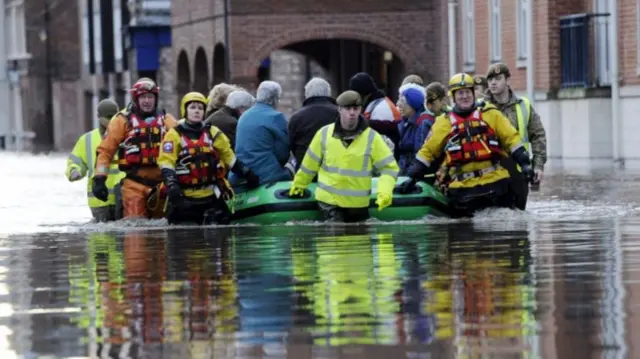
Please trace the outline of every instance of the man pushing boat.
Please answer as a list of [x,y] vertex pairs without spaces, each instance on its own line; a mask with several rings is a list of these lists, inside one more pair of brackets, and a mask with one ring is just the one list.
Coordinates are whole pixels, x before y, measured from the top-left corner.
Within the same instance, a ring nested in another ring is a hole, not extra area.
[[365,118],[361,115],[362,103],[361,95],[354,91],[346,91],[337,98],[339,116],[334,123],[323,127],[316,133],[295,176],[289,195],[293,197],[302,195],[317,173],[318,181],[314,195],[325,220],[349,222],[356,222],[368,219],[373,171],[380,173],[377,185],[377,199],[378,211],[391,205],[393,192],[399,168],[392,152],[380,134],[370,128]]

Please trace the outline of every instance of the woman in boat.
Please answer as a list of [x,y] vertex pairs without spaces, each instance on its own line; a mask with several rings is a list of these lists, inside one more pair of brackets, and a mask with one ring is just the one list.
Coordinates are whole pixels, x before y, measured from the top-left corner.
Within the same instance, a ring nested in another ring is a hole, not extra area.
[[230,146],[229,140],[217,127],[203,125],[204,116],[207,99],[199,92],[190,92],[183,97],[180,107],[182,119],[176,127],[172,129],[164,136],[158,161],[167,190],[168,200],[166,216],[170,224],[187,222],[199,224],[209,224],[214,223],[225,224],[230,221],[230,213],[225,201],[232,198],[233,192],[226,178],[228,170],[241,175],[247,179],[251,187],[256,187],[260,179],[238,160]]
[[402,119],[398,126],[398,130],[400,135],[396,150],[401,177],[406,175],[417,151],[421,148],[433,124],[435,118],[425,111],[425,99],[426,91],[424,87],[416,84],[409,83],[400,87],[399,93],[399,97],[397,105],[402,114]]

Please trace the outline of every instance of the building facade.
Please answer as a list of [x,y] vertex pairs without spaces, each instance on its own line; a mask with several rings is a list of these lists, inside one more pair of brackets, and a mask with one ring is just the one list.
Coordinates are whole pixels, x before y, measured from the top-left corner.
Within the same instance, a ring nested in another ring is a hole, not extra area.
[[[475,74],[485,74],[491,63],[504,62],[511,68],[511,86],[516,93],[533,95],[536,110],[541,116],[547,131],[549,154],[551,158],[567,160],[603,159],[634,166],[640,161],[640,155],[636,154],[633,137],[640,129],[634,115],[640,108],[640,4],[639,0],[537,0],[529,6],[528,0],[448,0],[452,10],[448,23],[455,29],[454,44],[448,54],[455,60],[454,69]],[[532,91],[527,91],[527,77],[531,80]]]
[[159,105],[174,104],[170,94],[174,93],[170,27],[170,1],[163,0],[1,0],[0,5],[0,28],[4,30],[0,40],[0,108],[9,110],[0,112],[0,149],[35,151],[63,151],[72,148],[79,135],[99,125],[96,116],[97,103],[103,98],[112,98],[123,108],[129,101],[128,90],[137,77],[146,76],[156,79],[168,95],[168,100],[162,97]]
[[[223,81],[234,83],[251,90],[262,80],[269,78],[293,79],[293,83],[283,83],[284,96],[295,95],[285,101],[290,110],[300,102],[304,84],[312,73],[325,73],[337,91],[347,88],[349,77],[361,70],[369,71],[381,87],[394,97],[405,74],[416,73],[428,80],[442,80],[446,76],[447,58],[433,55],[446,52],[446,22],[428,20],[447,17],[446,1],[417,1],[403,0],[395,1],[373,0],[351,3],[342,1],[304,2],[289,0],[267,2],[254,0],[196,0],[189,2],[172,2],[172,44],[176,67],[176,86],[179,96],[191,90],[195,90],[207,93],[212,86]],[[271,56],[277,50],[285,50],[305,56],[301,57],[281,52]],[[318,72],[318,63],[325,71]]]

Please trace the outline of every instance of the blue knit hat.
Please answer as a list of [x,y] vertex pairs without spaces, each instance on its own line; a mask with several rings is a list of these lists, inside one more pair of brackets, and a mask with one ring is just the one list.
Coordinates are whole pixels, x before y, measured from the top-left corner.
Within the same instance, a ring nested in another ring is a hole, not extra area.
[[424,108],[425,97],[423,93],[418,90],[414,88],[407,88],[401,93],[405,98],[408,105],[415,111],[419,111]]

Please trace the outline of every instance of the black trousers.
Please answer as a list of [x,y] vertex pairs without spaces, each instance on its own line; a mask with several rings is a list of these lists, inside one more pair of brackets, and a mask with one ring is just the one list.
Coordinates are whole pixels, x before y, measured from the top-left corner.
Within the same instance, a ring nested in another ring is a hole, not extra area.
[[323,215],[325,221],[345,222],[346,223],[360,222],[369,219],[369,212],[368,207],[362,208],[343,208],[333,205],[318,201],[319,208]]
[[516,208],[516,194],[512,191],[511,179],[507,178],[490,184],[477,186],[470,188],[456,188],[448,190],[448,196],[451,209],[454,217],[460,218],[465,217],[472,217],[475,212],[492,207]]
[[166,218],[170,224],[194,224],[198,225],[219,224],[229,224],[231,219],[231,214],[224,200],[216,198],[215,195],[203,198],[184,198],[178,203],[169,202],[166,213]]

